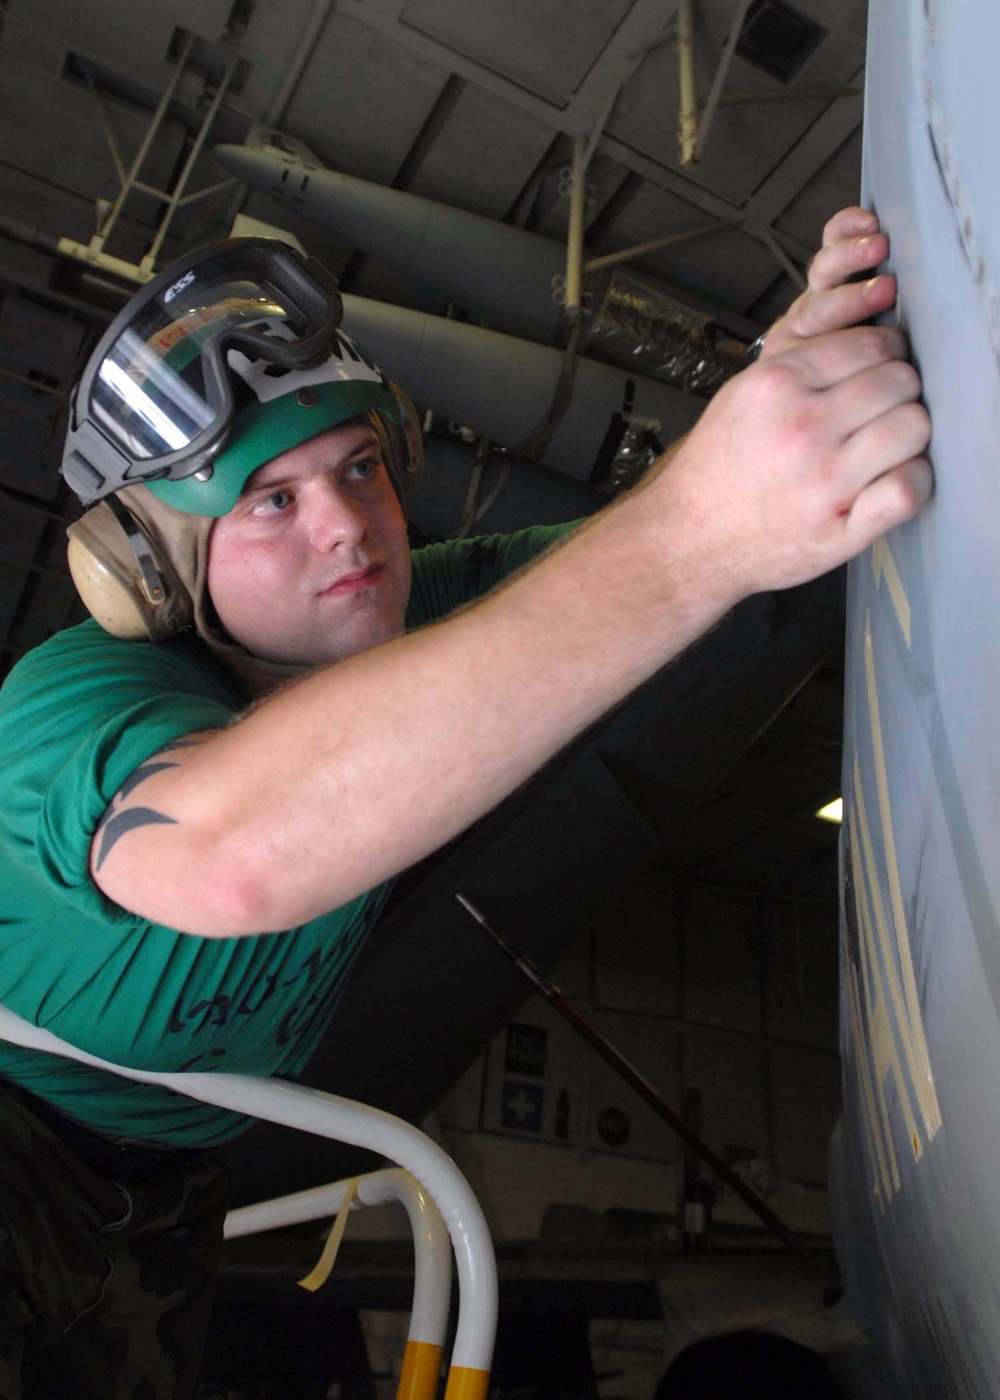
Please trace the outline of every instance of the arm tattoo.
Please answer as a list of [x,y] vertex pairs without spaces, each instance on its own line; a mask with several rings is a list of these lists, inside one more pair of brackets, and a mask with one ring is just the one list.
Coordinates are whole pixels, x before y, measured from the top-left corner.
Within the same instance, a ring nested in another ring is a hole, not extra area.
[[99,870],[113,847],[123,834],[129,831],[140,827],[158,824],[177,824],[175,820],[150,808],[138,807],[103,818],[98,829],[103,833],[95,868]]
[[[152,758],[134,771],[122,786],[98,825],[97,832],[103,833],[94,868],[99,870],[121,836],[129,831],[145,826],[160,824],[177,824],[176,820],[151,808],[138,807],[120,811],[115,805],[129,796],[139,784],[156,773],[179,766],[177,763],[156,761]],[[164,746],[157,757],[177,749],[193,746],[199,740],[179,740]]]

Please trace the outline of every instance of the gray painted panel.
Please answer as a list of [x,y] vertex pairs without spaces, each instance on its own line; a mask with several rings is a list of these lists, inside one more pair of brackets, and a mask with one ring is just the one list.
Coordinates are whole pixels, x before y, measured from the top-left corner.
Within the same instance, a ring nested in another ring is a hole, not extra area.
[[487,0],[406,0],[401,13],[404,22],[561,106],[568,100],[630,9],[631,0],[599,0],[584,7],[572,0],[549,0],[542,6],[534,0],[507,0],[499,7]]
[[1000,1393],[1000,1304],[995,1281],[1000,1242],[1000,1118],[995,1105],[1000,1052],[1000,777],[994,733],[1000,666],[995,638],[1000,565],[996,544],[1000,402],[996,331],[1000,205],[994,158],[1000,134],[993,69],[1000,44],[1000,13],[993,4],[900,6],[883,0],[873,5],[866,140],[866,187],[890,233],[902,304],[934,421],[935,500],[921,516],[851,566],[844,783],[852,823],[845,832],[845,917],[842,936],[845,997],[845,1129],[835,1177],[838,1244],[859,1310],[872,1319],[897,1378],[910,1394],[980,1400]]

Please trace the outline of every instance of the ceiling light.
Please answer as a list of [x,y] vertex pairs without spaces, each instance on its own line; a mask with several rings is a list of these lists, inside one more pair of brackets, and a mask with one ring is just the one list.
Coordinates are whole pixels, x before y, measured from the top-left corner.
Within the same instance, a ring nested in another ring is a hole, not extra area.
[[841,824],[843,819],[843,802],[841,797],[837,797],[817,810],[814,815],[818,818],[836,824]]

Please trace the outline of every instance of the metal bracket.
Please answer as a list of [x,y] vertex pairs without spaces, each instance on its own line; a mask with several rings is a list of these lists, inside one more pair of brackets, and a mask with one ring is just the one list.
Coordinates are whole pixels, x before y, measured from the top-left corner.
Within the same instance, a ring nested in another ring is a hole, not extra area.
[[[210,130],[236,73],[239,61],[237,53],[233,53],[216,88],[176,183],[171,191],[162,191],[141,181],[139,176],[191,59],[196,35],[188,33],[171,78],[162,95],[135,157],[127,171],[117,150],[107,114],[93,79],[88,80],[96,101],[120,183],[120,189],[113,202],[99,201],[100,220],[97,232],[86,245],[61,237],[56,245],[59,254],[96,266],[131,281],[145,283],[154,275],[156,260],[177,209],[237,182],[228,180],[192,194],[185,194],[186,187]],[[167,206],[148,250],[139,263],[134,264],[106,253],[105,246],[129,196],[135,190],[163,199]]]

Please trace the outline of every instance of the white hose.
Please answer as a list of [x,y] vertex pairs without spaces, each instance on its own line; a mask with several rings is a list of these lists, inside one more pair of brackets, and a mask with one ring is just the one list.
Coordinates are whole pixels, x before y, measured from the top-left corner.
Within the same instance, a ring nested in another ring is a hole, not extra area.
[[0,1037],[23,1047],[75,1060],[133,1081],[157,1085],[219,1107],[369,1149],[398,1163],[424,1185],[444,1217],[455,1253],[459,1283],[459,1315],[451,1366],[489,1372],[497,1319],[497,1275],[491,1240],[479,1203],[455,1164],[432,1140],[411,1125],[380,1110],[314,1089],[281,1081],[227,1073],[201,1072],[165,1073],[125,1068],[84,1052],[0,1006]]
[[[399,1200],[408,1213],[414,1240],[415,1270],[413,1300],[408,1339],[444,1348],[450,1301],[451,1255],[446,1224],[429,1194],[411,1174],[400,1168],[388,1168],[361,1176],[357,1181],[356,1200],[362,1205],[372,1206]],[[351,1183],[345,1180],[234,1209],[225,1217],[225,1239],[235,1238],[336,1215]]]

